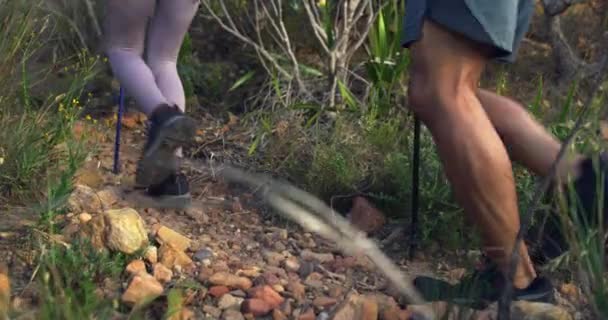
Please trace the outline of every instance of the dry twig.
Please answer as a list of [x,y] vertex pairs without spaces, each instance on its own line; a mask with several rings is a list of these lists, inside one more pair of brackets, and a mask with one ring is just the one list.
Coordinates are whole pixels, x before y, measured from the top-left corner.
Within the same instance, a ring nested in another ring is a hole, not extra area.
[[220,173],[226,180],[251,186],[256,188],[260,188],[266,201],[281,214],[297,223],[304,228],[334,242],[347,254],[360,253],[366,254],[378,268],[411,303],[418,304],[424,303],[423,299],[412,285],[410,279],[404,275],[396,265],[369,239],[361,231],[350,225],[348,221],[336,213],[319,199],[291,185],[274,180],[262,175],[250,173],[231,167],[225,166]]

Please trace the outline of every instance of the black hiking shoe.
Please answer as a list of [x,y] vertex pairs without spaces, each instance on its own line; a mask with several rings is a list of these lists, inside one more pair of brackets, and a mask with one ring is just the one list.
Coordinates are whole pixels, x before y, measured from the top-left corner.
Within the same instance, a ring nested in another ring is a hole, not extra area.
[[[570,185],[563,186],[563,191],[568,207],[572,212],[569,219],[578,219],[580,224],[587,230],[598,227],[600,222],[598,212],[598,199],[603,199],[602,208],[603,223],[605,228],[608,221],[608,153],[601,153],[600,155],[586,158],[581,164],[580,176]],[[543,264],[564,254],[569,248],[558,212],[554,208],[544,222],[530,230],[527,240],[532,252],[533,258],[536,262]],[[571,192],[575,197],[575,201],[571,204]],[[572,213],[576,212],[576,216]]]
[[171,174],[163,181],[159,184],[149,186],[146,191],[147,195],[155,200],[155,207],[164,208],[173,208],[180,209],[188,207],[191,203],[191,198],[188,180],[184,174],[179,173],[177,174]]
[[148,137],[140,160],[137,167],[135,183],[137,188],[144,188],[153,185],[158,185],[165,181],[169,176],[179,171],[179,163],[178,158],[175,153],[178,148],[186,146],[193,139],[196,129],[196,125],[193,119],[187,116],[176,106],[163,105],[158,107],[149,119]]
[[[494,302],[498,301],[504,291],[506,281],[503,275],[493,266],[481,270],[476,270],[471,274],[464,277],[458,284],[452,284],[443,280],[425,276],[418,277],[414,279],[414,285],[426,301],[443,301],[454,304],[466,306],[475,309],[485,309]],[[553,286],[547,278],[541,277],[536,277],[528,287],[523,289],[513,288],[512,295],[514,301],[521,300],[550,303],[554,301]]]

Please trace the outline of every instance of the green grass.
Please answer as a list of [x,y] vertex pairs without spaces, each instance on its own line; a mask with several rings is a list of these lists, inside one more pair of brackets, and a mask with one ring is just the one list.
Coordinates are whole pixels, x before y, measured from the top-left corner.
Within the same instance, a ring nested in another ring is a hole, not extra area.
[[97,288],[102,288],[104,283],[114,283],[119,285],[120,277],[126,265],[127,257],[121,254],[111,254],[106,251],[97,252],[88,242],[80,241],[73,243],[69,250],[59,246],[52,246],[40,256],[40,269],[38,279],[42,304],[40,307],[38,319],[64,319],[68,320],[89,319],[93,316],[99,319],[106,319],[111,317],[114,311],[118,311],[120,306],[117,298],[109,298],[101,297]]

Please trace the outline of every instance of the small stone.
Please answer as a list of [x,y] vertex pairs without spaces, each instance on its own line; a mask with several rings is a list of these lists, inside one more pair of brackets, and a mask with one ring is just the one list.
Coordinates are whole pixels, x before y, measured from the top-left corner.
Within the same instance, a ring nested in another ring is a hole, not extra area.
[[338,303],[337,299],[334,298],[321,296],[314,299],[312,303],[316,307],[320,308],[321,309],[325,309],[334,305]]
[[110,249],[122,252],[128,254],[132,254],[148,245],[148,239],[143,220],[136,210],[129,208],[123,208],[125,209],[109,210],[104,213],[105,223],[107,227],[107,247]]
[[133,306],[138,306],[143,303],[146,303],[155,299],[163,293],[163,286],[151,275],[145,273],[141,273],[135,276],[134,276],[126,290],[121,297],[122,301],[128,305]]
[[287,248],[283,242],[279,241],[278,241],[273,244],[273,249],[278,252],[282,252],[286,250],[287,250]]
[[329,288],[329,290],[328,295],[333,298],[337,298],[341,296],[344,292],[344,288],[338,285],[331,285]]
[[580,292],[577,286],[571,283],[565,283],[559,288],[560,293],[567,297],[569,299],[573,301],[579,301],[580,297]]
[[173,276],[173,272],[161,263],[156,263],[154,266],[154,271],[153,269],[154,276],[160,283],[165,284],[171,281],[171,280]]
[[362,231],[366,233],[372,233],[378,231],[386,223],[386,219],[385,215],[376,208],[363,197],[356,197],[353,201],[353,205],[350,211],[349,216],[350,222],[357,228]]
[[336,309],[331,319],[338,320],[374,320],[378,318],[378,305],[373,298],[362,296],[355,293],[351,293],[346,298]]
[[230,290],[228,287],[224,286],[211,286],[213,287],[209,288],[208,294],[214,297],[218,298],[230,292]]
[[253,278],[254,278],[260,275],[261,271],[262,270],[258,267],[253,266],[255,267],[250,267],[240,270],[236,273],[237,275],[242,276]]
[[147,272],[146,269],[145,263],[141,260],[132,260],[126,267],[126,272],[130,274],[131,275],[136,275],[140,273],[141,272]]
[[566,310],[559,306],[547,303],[520,301],[516,301],[512,303],[511,312],[511,318],[514,319],[537,320],[572,320],[573,318]]
[[218,307],[222,310],[230,309],[239,310],[242,302],[244,302],[242,298],[235,297],[229,294],[225,294],[221,296],[221,297],[218,301]]
[[287,289],[299,303],[305,300],[306,287],[298,280],[291,279],[288,284]]
[[284,260],[283,264],[285,269],[289,272],[298,272],[298,271],[300,268],[300,264],[297,257],[292,256]]
[[180,250],[175,249],[169,244],[164,244],[159,248],[160,262],[168,268],[172,270],[176,267],[186,268],[192,266],[194,263],[186,253]]
[[260,299],[266,302],[273,309],[278,307],[284,302],[284,298],[278,293],[269,286],[265,285],[266,286],[255,287],[251,288],[248,292],[248,296],[256,299]]
[[279,284],[276,284],[271,286],[273,290],[274,290],[279,293],[281,293],[285,291],[285,287],[284,289],[283,285]]
[[244,298],[248,295],[242,290],[238,289],[230,292],[233,296]]
[[156,233],[156,237],[159,243],[164,244],[169,244],[175,249],[180,251],[184,251],[188,249],[191,245],[191,240],[177,232],[165,226],[161,226]]
[[300,314],[297,319],[300,320],[315,320],[316,318],[316,316],[313,309],[311,308],[307,308],[307,310]]
[[211,284],[216,285],[221,285],[226,286],[230,288],[235,288],[240,289],[246,291],[251,288],[253,284],[248,278],[242,277],[237,276],[227,272],[217,272],[208,279]]
[[208,260],[212,258],[213,257],[213,253],[210,249],[206,248],[205,249],[197,250],[193,256],[193,260],[198,261]]
[[202,266],[199,271],[198,278],[199,281],[202,282],[206,282],[214,273],[213,269],[212,269],[207,266]]
[[264,282],[267,284],[272,286],[273,285],[280,284],[280,278],[275,274],[271,272],[265,272],[263,275]]
[[158,261],[158,251],[157,247],[153,246],[148,246],[145,250],[144,257],[149,263],[153,265],[157,263]]
[[203,209],[198,206],[192,206],[188,208],[185,211],[187,215],[193,219],[199,224],[203,225],[208,223],[209,221],[209,216],[205,213]]
[[314,263],[307,261],[306,261],[302,263],[298,271],[298,273],[301,278],[305,278],[313,272],[314,272]]
[[78,215],[78,219],[81,224],[84,224],[91,220],[92,218],[91,214],[85,212]]
[[257,317],[267,315],[273,309],[268,303],[261,299],[246,299],[241,306],[241,312],[246,313],[250,313]]
[[282,311],[278,309],[274,309],[272,313],[272,319],[275,320],[287,320],[288,318]]
[[264,259],[269,265],[273,266],[278,267],[285,258],[282,254],[276,252],[268,251],[264,251],[263,253]]
[[222,315],[221,319],[224,320],[245,320],[245,318],[242,313],[236,310],[228,309],[223,312]]
[[335,258],[334,258],[333,254],[329,253],[317,253],[310,251],[312,250],[305,249],[301,251],[300,256],[303,260],[308,261],[316,261],[320,263],[329,263],[333,262]]
[[322,280],[322,275],[316,272],[313,272],[308,276],[304,282],[304,284],[310,287],[315,288],[319,288],[323,287],[324,284]]
[[203,309],[203,312],[209,315],[213,318],[216,319],[220,318],[221,314],[222,314],[222,310],[216,307],[209,305],[204,305],[202,309]]
[[286,315],[291,315],[293,310],[292,309],[292,303],[294,302],[293,299],[289,299],[285,301],[284,302],[280,307],[280,310]]
[[84,185],[79,184],[75,186],[73,191],[70,195],[67,202],[68,210],[72,212],[81,212],[98,213],[102,211],[102,206],[101,201],[97,194],[91,187]]
[[272,274],[277,276],[280,278],[287,278],[287,272],[283,269],[279,267],[269,266],[267,266],[266,269],[265,273],[272,273]]

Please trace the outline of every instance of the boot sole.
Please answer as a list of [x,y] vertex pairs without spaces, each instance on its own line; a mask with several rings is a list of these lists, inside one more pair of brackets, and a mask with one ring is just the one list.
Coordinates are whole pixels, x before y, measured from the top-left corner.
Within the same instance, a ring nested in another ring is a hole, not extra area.
[[132,193],[127,197],[129,201],[133,202],[133,207],[145,208],[168,209],[174,209],[181,210],[190,208],[192,205],[192,199],[190,194],[176,195],[170,195],[156,196],[152,197],[145,192],[140,190]]
[[141,188],[158,184],[165,180],[169,175],[179,170],[179,165],[175,150],[180,147],[184,147],[193,140],[197,126],[192,118],[185,116],[178,116],[162,126],[157,137],[148,150],[145,151],[138,165],[138,169],[136,177],[136,187]]

